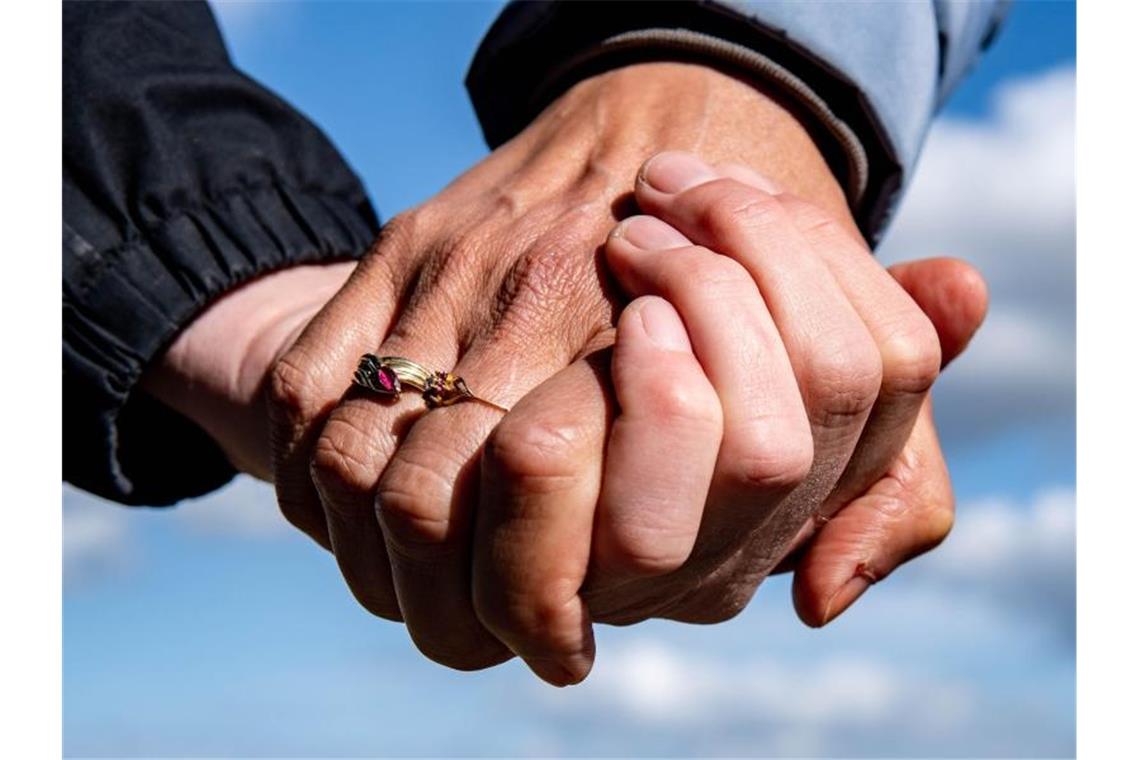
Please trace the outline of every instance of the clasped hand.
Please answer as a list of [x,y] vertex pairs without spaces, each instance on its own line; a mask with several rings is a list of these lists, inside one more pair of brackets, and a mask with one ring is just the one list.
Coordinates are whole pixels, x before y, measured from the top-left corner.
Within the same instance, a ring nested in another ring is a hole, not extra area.
[[[358,602],[379,617],[404,621],[416,645],[431,659],[459,669],[484,668],[518,655],[542,678],[560,686],[584,679],[594,659],[592,622],[628,624],[654,617],[704,623],[726,620],[743,609],[764,577],[777,569],[795,569],[795,605],[805,622],[820,626],[846,608],[869,584],[944,539],[952,522],[953,498],[932,422],[928,393],[944,362],[963,349],[985,311],[985,289],[975,272],[960,262],[936,259],[884,270],[860,241],[826,165],[795,119],[747,85],[702,67],[664,64],[618,70],[577,85],[516,138],[422,206],[391,221],[345,284],[277,358],[265,384],[273,451],[230,454],[273,479],[285,517],[332,552]],[[346,388],[363,353],[400,356],[462,376],[478,395],[511,408],[506,415],[482,404],[460,404],[428,411],[413,393],[392,404]],[[714,162],[732,156],[766,168],[763,176],[739,163],[709,164],[693,153],[665,152],[638,167],[660,145],[684,145]],[[765,161],[754,134],[765,134],[783,159]],[[708,127],[708,113],[718,114],[723,131]]]

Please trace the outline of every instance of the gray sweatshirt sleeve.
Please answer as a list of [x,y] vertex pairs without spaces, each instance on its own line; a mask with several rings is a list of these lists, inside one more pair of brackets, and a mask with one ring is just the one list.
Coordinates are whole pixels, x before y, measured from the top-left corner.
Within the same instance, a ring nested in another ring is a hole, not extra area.
[[881,237],[912,173],[933,116],[994,37],[1010,4],[1003,0],[959,0],[774,2],[719,0],[715,2],[512,2],[504,9],[484,39],[468,72],[467,86],[488,142],[495,147],[516,134],[546,105],[578,80],[613,67],[646,60],[695,60],[731,70],[779,92],[795,108],[846,191],[850,207],[865,236],[874,244]]

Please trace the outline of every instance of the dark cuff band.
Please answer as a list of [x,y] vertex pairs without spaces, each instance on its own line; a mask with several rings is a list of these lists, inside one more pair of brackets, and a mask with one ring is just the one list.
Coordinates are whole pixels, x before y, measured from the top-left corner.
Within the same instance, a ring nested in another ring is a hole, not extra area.
[[64,417],[69,422],[64,441],[64,477],[74,485],[120,503],[162,505],[205,493],[228,481],[235,472],[212,440],[186,419],[134,389],[144,369],[211,300],[255,276],[285,266],[359,257],[372,243],[378,223],[366,199],[307,192],[276,184],[239,189],[183,210],[150,229],[132,235],[115,249],[98,251],[74,230],[64,227],[63,365]]

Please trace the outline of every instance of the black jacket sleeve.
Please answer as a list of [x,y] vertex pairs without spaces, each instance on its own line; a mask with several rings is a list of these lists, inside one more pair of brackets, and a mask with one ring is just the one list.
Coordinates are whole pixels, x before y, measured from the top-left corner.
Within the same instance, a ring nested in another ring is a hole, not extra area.
[[226,482],[234,472],[218,448],[192,423],[135,389],[142,372],[210,300],[257,274],[292,264],[358,257],[370,243],[379,225],[361,184],[328,139],[296,110],[233,68],[209,8],[203,3],[66,3],[63,8],[63,295],[64,479],[81,488],[123,503],[160,505],[201,494]]

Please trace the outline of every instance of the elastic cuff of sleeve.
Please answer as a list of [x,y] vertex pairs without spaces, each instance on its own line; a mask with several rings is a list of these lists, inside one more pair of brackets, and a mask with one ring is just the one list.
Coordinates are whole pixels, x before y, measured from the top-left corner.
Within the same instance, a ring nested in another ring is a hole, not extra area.
[[204,494],[226,483],[235,472],[214,442],[193,423],[142,393],[133,392],[145,368],[210,301],[253,277],[285,266],[358,258],[372,242],[379,224],[366,199],[307,192],[278,185],[240,189],[182,211],[150,229],[135,232],[113,250],[97,251],[72,229],[64,228],[64,418],[69,420],[64,441],[64,477],[75,486],[120,503],[157,506]]
[[881,233],[901,186],[902,168],[874,113],[854,84],[758,22],[712,4],[670,3],[652,6],[652,14],[640,3],[627,9],[621,2],[603,20],[579,7],[585,4],[563,3],[541,6],[526,4],[509,5],[483,42],[468,72],[467,87],[488,143],[494,148],[520,132],[541,110],[580,80],[621,66],[656,60],[690,61],[718,67],[750,79],[779,98],[805,125],[845,192],[851,212],[864,235],[873,245]]

